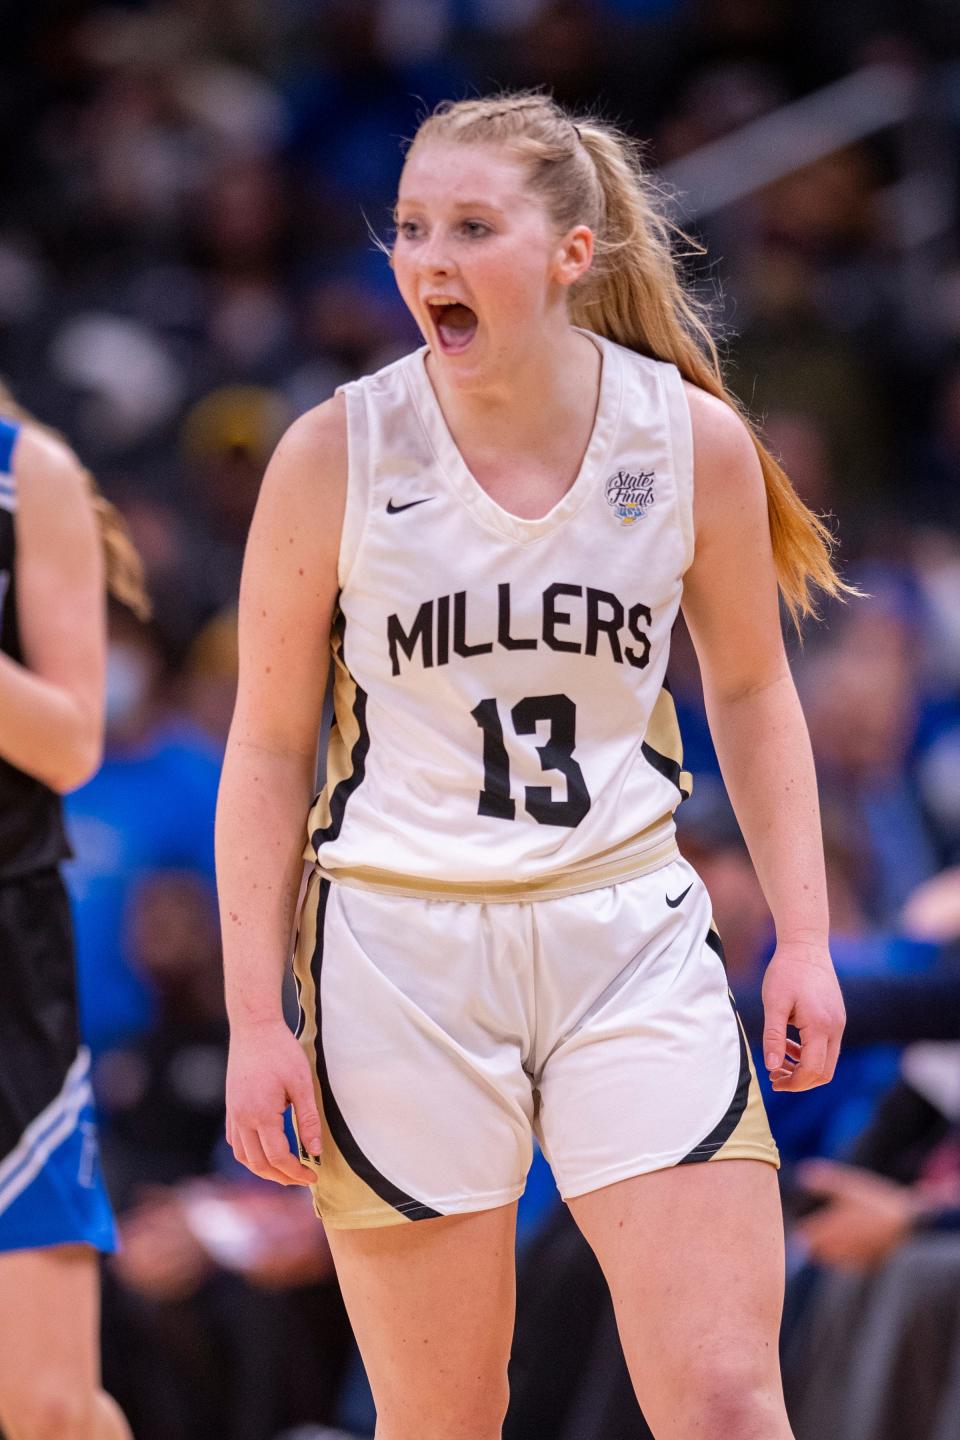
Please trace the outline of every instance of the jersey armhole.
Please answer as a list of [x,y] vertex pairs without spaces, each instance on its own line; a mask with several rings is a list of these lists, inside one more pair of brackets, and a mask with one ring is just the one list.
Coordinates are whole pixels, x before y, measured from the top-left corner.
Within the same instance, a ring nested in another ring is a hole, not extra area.
[[347,424],[348,471],[345,503],[338,560],[338,584],[341,591],[346,587],[363,539],[369,508],[370,488],[368,431],[365,395],[362,386],[356,382],[350,382],[336,390],[345,396]]
[[684,573],[694,559],[695,539],[693,508],[694,484],[694,468],[692,422],[683,379],[675,365],[667,364],[662,367],[662,372],[669,424],[672,465],[679,522],[684,543]]

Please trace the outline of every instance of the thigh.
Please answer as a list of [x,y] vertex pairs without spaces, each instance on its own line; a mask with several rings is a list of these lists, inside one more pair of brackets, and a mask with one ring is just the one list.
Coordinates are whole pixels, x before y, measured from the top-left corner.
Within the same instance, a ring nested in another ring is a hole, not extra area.
[[99,1280],[96,1253],[85,1244],[0,1253],[0,1386],[0,1417],[17,1433],[13,1420],[28,1405],[32,1412],[37,1394],[48,1394],[55,1389],[92,1398],[99,1384]]
[[378,1435],[387,1440],[484,1440],[499,1435],[506,1406],[506,1372],[514,1321],[516,1203],[471,1215],[447,1217],[404,1226],[370,1230],[333,1230],[329,1239],[344,1299],[371,1385],[378,1412]]
[[502,915],[486,915],[483,906],[377,895],[312,876],[305,895],[294,962],[301,1004],[299,1037],[313,1069],[323,1132],[322,1162],[315,1166],[314,1204],[327,1229],[402,1227],[453,1214],[473,1213],[510,1204],[521,1194],[531,1158],[532,1088],[524,1067],[527,1022],[524,1008],[525,932]]
[[657,871],[624,884],[538,906],[538,922],[544,972],[538,985],[539,1133],[564,1200],[664,1167],[736,1158],[779,1163],[745,1036],[729,990],[722,951],[705,886],[687,861],[679,859]]
[[686,1440],[687,1434],[698,1434],[704,1411],[736,1385],[752,1396],[768,1397],[770,1418],[769,1440],[789,1433],[783,1411],[778,1358],[778,1339],[784,1287],[783,1226],[774,1167],[753,1161],[730,1160],[668,1169],[628,1179],[569,1201],[571,1212],[599,1259],[611,1290],[624,1352],[641,1405],[658,1440]]

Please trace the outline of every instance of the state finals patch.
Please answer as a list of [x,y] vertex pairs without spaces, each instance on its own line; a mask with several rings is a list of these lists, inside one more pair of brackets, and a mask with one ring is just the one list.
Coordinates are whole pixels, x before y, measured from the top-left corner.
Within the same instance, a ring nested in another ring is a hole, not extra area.
[[616,518],[623,525],[631,525],[641,518],[654,502],[655,497],[653,487],[656,472],[640,472],[635,474],[622,469],[608,479],[604,490],[605,498]]

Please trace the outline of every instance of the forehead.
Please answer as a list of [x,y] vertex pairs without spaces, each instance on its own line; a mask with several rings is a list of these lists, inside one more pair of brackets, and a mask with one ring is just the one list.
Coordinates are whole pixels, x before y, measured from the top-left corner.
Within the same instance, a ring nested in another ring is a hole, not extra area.
[[453,206],[470,202],[484,201],[503,207],[534,202],[527,191],[525,166],[506,146],[428,139],[415,145],[408,155],[399,184],[398,203],[444,203]]

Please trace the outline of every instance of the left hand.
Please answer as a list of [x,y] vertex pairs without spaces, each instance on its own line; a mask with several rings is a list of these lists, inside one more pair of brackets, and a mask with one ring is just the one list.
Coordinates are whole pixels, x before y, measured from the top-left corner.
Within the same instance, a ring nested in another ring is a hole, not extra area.
[[[773,1088],[778,1091],[803,1091],[829,1082],[833,1076],[839,1054],[841,1037],[846,1018],[841,992],[829,953],[825,946],[797,941],[779,943],[765,974],[762,989],[765,1018],[763,1041],[763,1053]],[[787,1039],[787,1025],[793,1025],[800,1033],[800,1044]]]
[[812,1258],[822,1263],[846,1269],[868,1269],[883,1262],[905,1240],[920,1209],[919,1198],[912,1189],[865,1170],[824,1160],[806,1162],[798,1168],[798,1178],[807,1191],[828,1198],[829,1203],[797,1223],[796,1232],[808,1248]]

